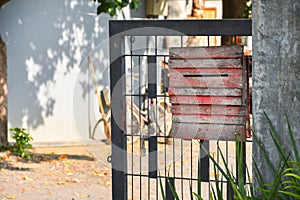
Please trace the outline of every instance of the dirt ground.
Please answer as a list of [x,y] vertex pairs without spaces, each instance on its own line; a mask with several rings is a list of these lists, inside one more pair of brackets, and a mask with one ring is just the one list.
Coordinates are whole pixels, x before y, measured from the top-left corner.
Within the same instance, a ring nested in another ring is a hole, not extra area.
[[[32,149],[33,157],[29,161],[25,161],[13,155],[8,151],[4,152],[0,152],[0,200],[12,199],[21,200],[43,199],[44,200],[67,200],[90,199],[111,199],[111,173],[110,164],[94,157],[94,153],[91,154],[89,150],[97,148],[79,146],[74,146],[70,147],[41,147]],[[101,155],[105,156],[109,154],[109,145],[103,144]]]
[[[98,200],[105,199],[107,200],[112,199],[111,190],[112,185],[111,180],[111,164],[106,161],[111,152],[111,147],[102,143],[95,145],[76,146],[66,147],[36,147],[32,149],[33,157],[28,161],[21,160],[8,152],[0,152],[0,200],[14,199],[21,200],[69,200],[92,199]],[[168,168],[171,175],[175,171],[177,175],[191,176],[192,171],[192,177],[197,177],[197,159],[190,160],[199,156],[199,145],[197,141],[177,144],[174,140],[173,145],[158,145],[158,159],[159,167],[166,166],[172,166]],[[129,199],[157,199],[156,191],[160,195],[160,189],[155,187],[156,181],[152,182],[138,177],[132,178],[128,178]],[[127,148],[128,152],[140,152],[128,155],[129,162],[128,171],[132,173],[143,173],[148,174],[148,156],[141,156],[140,149],[134,147],[140,147],[139,142],[131,149]],[[224,142],[219,145],[223,151],[227,150],[229,154],[228,159],[228,164],[235,172],[234,142],[229,143],[226,147]],[[189,182],[178,182],[178,192],[184,196],[189,196]],[[207,184],[203,186],[202,193],[203,197],[208,197],[209,185]],[[211,154],[216,156],[216,145],[212,143],[210,150]],[[252,144],[250,142],[247,146],[247,154],[251,155]],[[210,179],[215,176],[212,165],[210,163]],[[251,156],[247,156],[247,161],[251,173]],[[167,172],[162,167],[162,175]],[[180,148],[185,149],[181,156],[182,151]],[[148,194],[151,198],[146,198]],[[174,160],[174,154],[177,159]],[[148,190],[151,185],[151,191]],[[197,187],[192,189],[196,191]],[[190,152],[192,151],[192,158]]]

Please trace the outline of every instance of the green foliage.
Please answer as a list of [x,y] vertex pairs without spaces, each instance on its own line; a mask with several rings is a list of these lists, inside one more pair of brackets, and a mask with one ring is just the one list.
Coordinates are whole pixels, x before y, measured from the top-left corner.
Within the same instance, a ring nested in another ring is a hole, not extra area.
[[[223,199],[223,177],[226,181],[226,182],[230,184],[232,189],[234,193],[234,199],[255,199],[251,197],[253,197],[253,193],[252,184],[249,185],[250,193],[245,189],[243,171],[243,163],[244,157],[243,159],[244,152],[243,154],[244,149],[243,145],[245,143],[236,137],[236,155],[238,162],[238,173],[236,178],[230,169],[229,171],[228,163],[227,163],[223,153],[219,146],[219,143],[217,146],[217,151],[221,157],[221,161],[225,164],[225,169],[223,169],[220,165],[211,155],[207,150],[205,150],[214,165],[215,174],[217,169],[221,174],[221,180],[215,175],[215,180],[214,184],[216,189],[212,189],[212,193],[211,195],[212,199],[219,199],[217,200]],[[249,173],[248,168],[246,168],[248,176],[249,176]]]
[[244,14],[244,18],[252,18],[252,0],[245,0],[245,7]]
[[26,149],[29,148],[33,147],[32,146],[30,143],[33,139],[30,135],[29,133],[25,132],[27,130],[23,128],[22,129],[18,128],[11,128],[10,131],[13,132],[13,138],[15,141],[15,143],[13,147],[13,153],[17,155],[22,157],[23,158],[30,158],[30,154],[28,153]]
[[159,179],[160,187],[163,200],[166,200],[166,197],[164,191],[162,181],[160,177]]
[[299,161],[295,161],[291,160],[293,161],[289,161],[290,167],[284,170],[283,175],[284,173],[284,180],[282,183],[282,184],[284,188],[281,190],[279,192],[288,197],[296,199],[300,199],[300,163]]
[[97,13],[98,15],[102,13],[108,13],[112,16],[115,16],[117,12],[118,11],[125,7],[129,5],[130,7],[130,9],[134,9],[136,10],[139,8],[140,4],[140,0],[130,0],[132,1],[126,0],[93,0],[96,1],[100,4],[97,9]]
[[[224,199],[223,194],[223,179],[231,185],[234,195],[234,199],[252,199],[256,200],[260,199],[265,200],[276,199],[283,200],[296,199],[300,200],[300,156],[288,117],[286,116],[289,137],[292,150],[288,152],[284,147],[269,117],[265,114],[267,120],[270,128],[269,133],[276,147],[280,160],[276,165],[273,164],[264,148],[261,144],[255,133],[253,133],[253,140],[255,141],[264,160],[267,168],[273,175],[273,182],[267,183],[263,180],[261,172],[254,158],[253,161],[253,171],[258,183],[258,190],[262,194],[258,197],[254,196],[254,190],[252,184],[245,185],[243,169],[244,142],[237,137],[236,138],[236,155],[238,162],[238,174],[235,176],[229,168],[225,158],[218,144],[217,147],[217,151],[221,158],[221,163],[224,163],[225,167],[222,167],[219,163],[208,151],[204,149],[212,162],[214,167],[215,179],[211,186],[210,199],[220,200]],[[191,199],[195,199],[202,200],[201,193],[198,187],[198,192],[196,193],[190,188]],[[200,172],[198,165],[198,186],[201,185]],[[250,175],[247,165],[246,167],[246,173],[249,181],[250,179]],[[175,189],[172,189],[173,196],[178,197]],[[217,176],[217,170],[220,172],[221,176]],[[160,190],[163,190],[162,185]],[[248,187],[248,190],[244,188]],[[171,189],[172,185],[170,185]]]
[[284,147],[280,140],[279,135],[276,131],[269,117],[265,114],[270,127],[269,133],[276,147],[277,151],[279,155],[280,161],[276,166],[273,165],[270,159],[267,155],[266,150],[262,146],[255,134],[253,135],[257,145],[258,145],[261,152],[269,170],[272,172],[274,178],[272,183],[264,183],[259,172],[257,165],[254,159],[255,170],[259,185],[259,189],[264,199],[291,199],[295,198],[300,199],[295,196],[290,195],[294,193],[293,186],[298,185],[300,181],[294,175],[299,174],[296,164],[300,162],[298,149],[296,145],[296,141],[293,134],[288,117],[286,115],[286,119],[288,128],[288,134],[290,137],[290,141],[292,149],[291,151],[287,151]]
[[0,152],[9,150],[9,147],[7,145],[4,145],[0,146]]

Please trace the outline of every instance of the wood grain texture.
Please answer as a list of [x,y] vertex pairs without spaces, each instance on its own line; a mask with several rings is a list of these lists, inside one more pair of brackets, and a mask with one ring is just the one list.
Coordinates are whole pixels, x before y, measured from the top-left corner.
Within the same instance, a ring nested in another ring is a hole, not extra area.
[[218,105],[207,105],[201,104],[197,105],[187,104],[173,104],[172,107],[172,113],[173,115],[195,114],[214,115],[224,115],[241,116],[245,116],[245,108],[241,106]]
[[239,97],[223,97],[209,96],[171,96],[170,99],[173,105],[174,104],[189,104],[200,105],[198,104],[207,105],[239,105],[239,106],[243,105],[242,103],[242,99]]
[[198,95],[205,96],[233,96],[238,97],[242,96],[242,89],[238,88],[170,88],[169,91],[168,90],[170,96],[178,95],[179,96],[194,96]]
[[170,100],[172,104],[172,136],[187,139],[224,140],[235,140],[235,132],[239,132],[244,139],[247,116],[247,107],[245,99],[246,91],[245,77],[243,61],[243,47],[239,46],[224,46],[220,47],[200,47],[170,48],[169,90]]
[[181,123],[177,123],[173,122],[172,136],[177,137],[185,139],[193,139],[214,140],[224,140],[231,141],[235,140],[235,133],[238,133],[240,138],[244,138],[245,129],[244,126],[237,125],[209,124],[203,124]]
[[243,84],[241,83],[242,79],[241,77],[234,77],[236,78],[230,77],[222,77],[218,78],[214,77],[209,79],[205,77],[190,77],[176,76],[170,75],[170,79],[172,80],[169,85],[170,88],[180,87],[193,88],[191,87],[211,88],[243,88]]
[[196,47],[187,47],[183,48],[179,47],[170,48],[170,60],[183,59],[206,58],[227,58],[225,59],[234,58],[242,58],[243,56],[243,46],[220,46],[216,47],[200,47],[202,48]]
[[241,58],[229,59],[213,59],[209,58],[203,59],[205,58],[200,59],[194,58],[195,59],[181,58],[183,59],[172,60],[171,58],[169,62],[170,68],[242,68],[242,64],[241,66],[242,61]]
[[172,117],[172,121],[175,123],[192,123],[199,124],[197,123],[204,124],[214,124],[239,125],[243,125],[245,121],[245,117],[243,116],[239,116],[219,115],[212,115],[196,114],[192,114],[178,115],[174,114]]
[[186,75],[192,74],[190,75],[197,74],[214,74],[215,76],[219,75],[220,76],[223,74],[234,75],[238,75],[242,76],[242,68],[201,68],[188,67],[184,68],[170,68],[169,71],[170,74]]

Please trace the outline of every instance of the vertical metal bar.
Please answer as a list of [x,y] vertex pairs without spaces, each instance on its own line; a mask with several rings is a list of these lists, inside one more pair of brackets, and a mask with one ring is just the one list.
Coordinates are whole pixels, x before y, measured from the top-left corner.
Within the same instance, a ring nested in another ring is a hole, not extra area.
[[148,56],[148,97],[151,98],[156,98],[157,96],[157,73],[156,56]]
[[[246,181],[246,142],[239,142],[238,145],[238,151],[241,147],[240,146],[242,145],[242,153],[243,151],[242,160],[242,171],[244,182],[245,185]],[[239,181],[239,176],[238,176],[240,172],[239,171],[239,159],[236,155],[236,175],[238,183]]]
[[243,157],[242,163],[243,161],[242,166],[244,183],[246,183],[246,137],[248,133],[247,127],[247,123],[249,123],[248,126],[250,129],[249,115],[248,106],[249,102],[248,95],[249,91],[248,82],[248,57],[243,56],[243,95],[243,99],[242,99],[244,106],[245,114],[244,129],[244,133],[242,133],[244,136],[243,141],[239,143],[242,145],[242,153],[243,151],[242,159]]
[[237,37],[236,35],[232,37],[234,37],[234,45],[237,45],[237,41],[238,37],[237,39],[238,35]]
[[[180,162],[181,168],[181,197],[183,200],[183,169],[184,171],[183,166],[183,140],[181,137],[180,142],[181,146],[180,147],[180,152],[181,164]],[[181,34],[180,39],[180,46],[183,47],[183,37]],[[168,74],[167,76],[167,72],[166,70],[166,74],[165,74],[167,78],[166,77],[166,82],[169,83],[169,79],[170,81]],[[166,92],[168,92],[169,85],[170,84],[166,85],[167,89]]]
[[[142,108],[141,106],[143,98],[141,100],[141,84],[142,86],[141,81],[141,67],[139,67],[138,70],[139,87],[138,88],[138,99],[139,105],[138,105],[141,110]],[[140,109],[138,114],[139,116],[139,122],[140,122],[138,126],[139,126],[139,136],[140,134],[143,138],[142,131],[142,126],[140,126],[142,118],[140,111]],[[142,150],[142,145],[143,139],[140,139],[140,150],[139,154],[140,169],[141,170],[141,152],[143,149]],[[138,66],[141,66],[141,56],[138,56]],[[133,152],[133,147],[132,150]],[[141,171],[140,172],[141,175]],[[140,181],[141,183],[141,180]]]
[[210,36],[207,36],[207,45],[209,48],[210,44]]
[[[156,180],[156,186],[155,184],[156,188],[155,186],[156,192],[156,199],[158,199],[158,187],[157,172],[157,167],[158,165],[157,152],[158,154],[157,149],[157,136],[156,139],[155,143],[156,147],[155,153],[156,159],[156,178],[155,176]],[[158,54],[157,56],[158,52],[158,47],[157,34],[155,37],[155,58],[157,63]],[[159,116],[159,111],[158,113],[157,108],[156,106],[156,111],[157,115],[155,116]],[[157,85],[160,84],[162,83],[158,83],[157,81]],[[155,66],[158,67],[158,65]],[[156,101],[157,103],[157,98]],[[158,131],[157,129],[156,132]],[[150,194],[150,191],[149,192]]]
[[[227,183],[227,199],[233,199],[233,194],[234,196],[233,189],[234,188],[232,188],[230,183],[228,181]],[[226,141],[226,163],[228,163],[228,141]]]
[[175,198],[172,192],[171,187],[174,188],[175,188],[175,182],[174,178],[170,177],[167,177],[166,180],[166,200],[174,200]]
[[175,159],[176,161],[175,154],[175,139],[173,139],[172,154],[173,152],[172,158],[173,172],[173,177],[177,176],[176,175],[176,170]]
[[163,84],[162,91],[164,94],[164,101],[166,101],[166,94],[168,91],[169,80],[168,73],[168,69],[167,71],[168,67],[166,62],[166,58],[164,55],[163,59],[162,70],[162,78],[163,78],[162,82]]
[[207,140],[202,140],[200,144],[200,149],[201,147],[200,154],[200,167],[201,181],[205,182],[209,182],[209,157],[205,152],[203,149],[207,149],[205,150],[209,152],[209,141]]
[[246,174],[246,170],[247,166],[246,161],[247,157],[246,159],[246,142],[247,141],[243,142],[243,174],[244,178],[243,176],[244,180],[244,183],[246,183],[246,178],[247,178]]
[[233,189],[231,186],[231,185],[228,181],[227,184],[227,199],[229,200],[233,200],[234,199],[233,196],[234,196]]
[[[199,147],[198,150],[199,148],[199,152],[197,160],[197,194],[201,195],[202,188],[201,187],[202,182],[201,179],[201,168],[200,164],[201,152],[201,143],[202,142],[198,143]],[[200,182],[198,181],[200,178]]]
[[[127,169],[127,155],[126,151],[127,141],[125,136],[124,138],[124,129],[126,126],[126,102],[125,98],[123,94],[125,87],[125,80],[122,78],[125,73],[124,59],[122,56],[122,51],[124,47],[124,38],[120,36],[114,36],[113,37],[114,33],[110,32],[110,64],[111,106],[113,108],[111,116],[112,150],[112,196],[113,200],[127,200],[127,175],[126,177]],[[122,84],[117,86],[118,82]],[[113,98],[117,96],[120,98]]]
[[184,192],[183,194],[183,169],[184,171],[183,162],[183,139],[180,139],[181,143],[181,155],[180,153],[181,157],[181,189],[182,199],[184,199],[183,196]]
[[[134,41],[132,36],[129,37],[130,53],[130,68],[131,72],[130,76],[131,80],[130,79],[131,85],[130,91],[131,93],[130,99],[131,97],[131,102],[132,102],[130,106],[131,108],[131,113],[130,111],[131,119],[131,127],[133,127],[133,120],[134,116],[132,110],[134,100],[132,95],[134,92],[132,88],[133,88],[134,81],[133,80],[133,54],[132,56],[133,48],[133,41]],[[132,180],[131,187],[131,197],[134,198],[134,188],[133,186],[134,180],[133,176],[131,176],[131,182]],[[135,148],[131,148],[131,163],[132,173],[133,175],[134,170],[133,161],[133,149]],[[131,128],[131,136],[127,136],[127,137],[131,137],[131,141],[133,141],[133,128]],[[126,77],[127,79],[127,76]],[[126,83],[126,80],[125,81]]]
[[157,178],[157,136],[152,136],[148,138],[149,150],[149,158],[148,162],[149,170],[149,178]]
[[[193,170],[194,172],[193,167],[193,140],[190,140],[191,145],[189,146],[191,146],[190,155],[191,162],[190,163],[191,167],[190,165],[191,172],[190,170],[190,179],[193,179]],[[191,181],[191,186],[193,189],[193,181]]]

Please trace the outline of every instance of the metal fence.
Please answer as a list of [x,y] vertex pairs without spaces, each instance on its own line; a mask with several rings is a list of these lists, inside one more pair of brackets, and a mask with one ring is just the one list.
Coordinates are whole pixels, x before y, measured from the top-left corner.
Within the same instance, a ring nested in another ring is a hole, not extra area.
[[[237,161],[235,157],[235,141],[211,141],[186,140],[172,137],[171,133],[172,125],[172,106],[169,101],[168,90],[168,71],[169,47],[202,46],[209,46],[220,45],[221,36],[232,36],[236,42],[240,41],[241,36],[251,36],[251,20],[143,20],[130,20],[128,21],[110,21],[109,27],[110,37],[110,57],[111,103],[112,113],[111,117],[112,135],[112,191],[113,199],[162,199],[162,194],[166,195],[166,199],[174,199],[171,189],[175,187],[180,199],[190,199],[190,189],[201,194],[204,199],[209,199],[209,195],[216,177],[221,177],[218,171],[214,171],[213,165],[202,149],[206,147],[222,166],[219,153],[216,149],[218,143],[225,156],[227,164],[232,171],[237,173]],[[251,168],[251,142],[245,142],[245,155],[247,163]],[[223,182],[227,189],[223,193],[229,200],[233,195],[228,183]],[[197,185],[200,173],[201,184]]]

